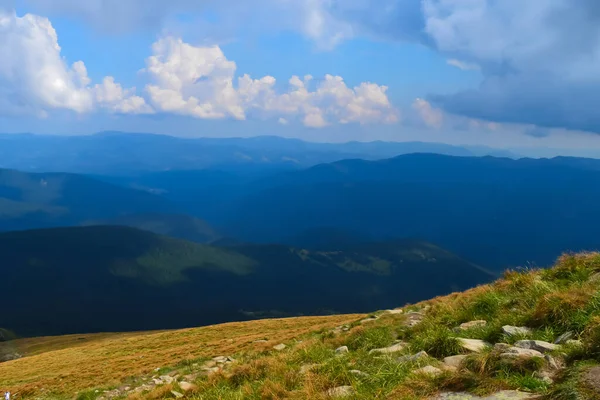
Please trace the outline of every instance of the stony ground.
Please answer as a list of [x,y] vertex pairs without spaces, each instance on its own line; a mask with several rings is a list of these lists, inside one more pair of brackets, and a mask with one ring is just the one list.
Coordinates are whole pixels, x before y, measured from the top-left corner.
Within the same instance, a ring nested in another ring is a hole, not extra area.
[[[304,319],[300,325],[297,320],[257,321],[250,334],[242,325],[230,324],[211,328],[198,337],[192,330],[146,334],[144,343],[138,336],[104,338],[95,344],[95,357],[85,359],[89,347],[83,346],[69,357],[73,365],[65,369],[61,352],[73,352],[77,345],[0,364],[0,386],[8,384],[23,397],[39,398],[120,399],[320,399],[505,400],[516,399],[587,400],[600,399],[600,254],[592,253],[562,257],[553,269],[507,272],[504,278],[492,284],[400,309],[381,311],[369,316],[339,316],[338,319]],[[95,377],[81,378],[90,373],[88,362],[95,363]],[[26,365],[27,376],[20,378],[18,370]],[[78,376],[76,384],[70,374]]]

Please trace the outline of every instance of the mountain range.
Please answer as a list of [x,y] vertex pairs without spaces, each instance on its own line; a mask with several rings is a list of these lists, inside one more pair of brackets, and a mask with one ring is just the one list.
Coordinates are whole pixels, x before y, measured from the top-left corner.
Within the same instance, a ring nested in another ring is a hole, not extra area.
[[15,169],[32,172],[46,172],[50,171],[108,175],[128,175],[169,170],[182,170],[216,168],[236,171],[252,169],[266,169],[279,170],[304,168],[318,164],[352,158],[383,159],[406,153],[428,152],[459,156],[478,156],[487,155],[517,157],[511,152],[484,147],[455,146],[438,143],[408,142],[380,142],[314,143],[272,136],[263,136],[248,138],[203,138],[189,139],[163,135],[114,132],[102,132],[94,135],[84,136],[60,136],[25,134],[0,134],[0,168]]
[[430,243],[407,240],[367,243],[342,250],[316,251],[279,245],[237,245],[233,247],[203,245],[122,226],[92,226],[21,231],[0,234],[0,273],[3,278],[3,299],[2,325],[21,335],[42,335],[91,332],[161,329],[276,316],[307,315],[353,312],[384,308],[470,287],[494,279],[494,274]]

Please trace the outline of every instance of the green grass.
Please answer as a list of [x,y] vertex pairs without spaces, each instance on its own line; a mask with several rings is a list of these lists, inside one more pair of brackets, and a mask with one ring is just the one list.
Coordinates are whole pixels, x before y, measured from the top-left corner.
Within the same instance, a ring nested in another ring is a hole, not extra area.
[[[407,307],[406,310],[421,310],[425,316],[422,322],[414,327],[407,326],[407,314],[393,315],[377,312],[378,319],[364,324],[351,323],[348,332],[335,333],[329,328],[313,332],[286,342],[289,347],[278,353],[269,348],[255,351],[247,350],[233,355],[238,361],[224,373],[196,379],[198,389],[186,396],[192,399],[325,399],[326,390],[339,386],[352,386],[356,399],[423,399],[442,391],[464,391],[482,395],[512,389],[545,395],[550,400],[587,400],[598,396],[587,388],[581,378],[588,367],[600,364],[600,282],[590,281],[590,277],[600,270],[600,257],[594,253],[563,256],[553,270],[508,271],[503,278],[492,284]],[[553,376],[554,384],[541,380],[541,373],[551,371],[550,364],[545,358],[507,359],[501,356],[502,350],[491,347],[478,354],[470,354],[458,370],[444,370],[437,376],[417,375],[414,371],[425,366],[443,367],[443,357],[465,353],[459,344],[458,337],[487,340],[490,344],[502,343],[513,344],[518,340],[527,338],[551,342],[568,330],[573,331],[575,339],[581,339],[581,345],[566,345],[551,354],[565,368]],[[528,326],[533,332],[522,336],[506,336],[501,332],[504,325]],[[370,350],[389,346],[398,341],[406,342],[406,348],[395,354],[370,354]],[[184,373],[195,370],[193,365],[201,364],[205,359],[197,359],[172,367]],[[456,329],[460,324],[472,320],[486,320],[487,325],[461,331]],[[429,356],[410,362],[398,362],[398,357],[414,354],[425,350]],[[170,398],[163,388],[140,398]],[[349,346],[349,353],[336,354],[335,349],[344,345]]]

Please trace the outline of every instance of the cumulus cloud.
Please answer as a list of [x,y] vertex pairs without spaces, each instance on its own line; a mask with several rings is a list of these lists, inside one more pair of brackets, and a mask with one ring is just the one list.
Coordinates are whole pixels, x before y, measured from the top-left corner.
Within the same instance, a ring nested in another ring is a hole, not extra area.
[[413,103],[413,108],[417,113],[426,126],[436,128],[441,128],[443,124],[444,117],[443,112],[439,109],[432,107],[429,102],[421,98],[417,98]]
[[[279,118],[279,123],[288,123],[290,118],[298,118],[308,127],[319,128],[334,123],[392,123],[398,120],[397,112],[386,95],[387,87],[365,82],[353,88],[348,87],[342,77],[327,75],[320,82],[313,82],[312,76],[308,75],[302,78],[294,76],[288,81],[288,90],[281,92],[276,91],[276,79],[270,75],[255,79],[246,74],[236,78],[236,62],[227,59],[218,46],[205,47],[188,44],[178,38],[166,37],[153,44],[153,55],[147,59],[146,72],[152,82],[146,86],[150,104],[158,111],[209,119],[232,118],[243,120],[252,114],[260,118]],[[313,83],[314,89],[308,87]]]
[[29,14],[19,17],[14,13],[0,12],[0,69],[0,113],[7,115],[32,115],[44,116],[51,109],[65,109],[80,113],[92,111],[96,106],[111,108],[116,112],[127,111],[144,107],[144,100],[133,95],[132,90],[124,90],[109,77],[102,84],[91,87],[85,64],[80,60],[69,66],[62,57],[57,35],[50,21],[46,18]]

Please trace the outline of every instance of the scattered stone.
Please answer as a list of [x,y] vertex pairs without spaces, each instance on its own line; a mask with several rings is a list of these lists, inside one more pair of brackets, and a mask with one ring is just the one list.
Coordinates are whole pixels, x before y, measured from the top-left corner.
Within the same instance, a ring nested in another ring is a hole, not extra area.
[[413,355],[408,355],[397,358],[397,362],[403,363],[404,362],[413,362],[426,358],[428,358],[428,354],[424,351],[422,351],[418,353]]
[[600,396],[600,366],[596,366],[591,368],[585,372],[583,377],[583,381],[589,389],[593,391],[596,395]]
[[287,346],[284,344],[279,344],[275,346],[273,346],[273,349],[277,351],[281,351],[285,349]]
[[396,314],[402,314],[403,312],[403,310],[401,309],[392,309],[384,311],[389,314],[395,315]]
[[532,399],[536,397],[535,395],[527,393],[516,391],[503,391],[484,397],[477,396],[467,393],[445,393],[441,394],[435,397],[430,400],[519,400]]
[[478,353],[483,351],[492,345],[482,340],[476,339],[472,339],[458,338],[459,343],[463,349],[472,352]]
[[511,349],[513,346],[510,345],[505,343],[497,343],[494,345],[494,349],[495,351],[500,353],[505,352]]
[[483,320],[474,320],[476,321],[472,321],[464,323],[459,326],[459,330],[467,330],[475,328],[483,327],[487,325],[487,321]]
[[171,376],[167,375],[163,375],[158,378],[164,382],[164,383],[169,384],[173,383],[176,380]]
[[542,353],[538,351],[530,349],[525,349],[518,347],[511,347],[505,352],[500,354],[500,357],[504,359],[510,359],[521,358],[528,359],[532,358],[537,357],[543,358],[544,357]]
[[548,342],[536,340],[520,340],[515,343],[515,346],[525,349],[530,349],[538,351],[544,353],[550,352],[556,350],[560,348],[560,345],[552,344]]
[[405,326],[412,327],[416,326],[418,324],[424,319],[425,315],[420,312],[413,311],[406,313],[407,318],[404,323]]
[[194,390],[198,387],[197,386],[193,384],[186,381],[182,381],[180,382],[179,383],[179,387],[185,392],[192,391],[190,390]]
[[406,344],[401,342],[385,348],[373,349],[369,351],[369,354],[390,354],[401,351],[406,347]]
[[202,370],[205,375],[211,375],[215,373],[217,373],[222,370],[221,369],[220,367],[206,367],[202,368]]
[[559,336],[554,342],[554,344],[565,344],[568,340],[572,339],[575,335],[575,333],[571,331],[568,331]]
[[335,353],[339,355],[350,352],[347,346],[341,346],[335,350]]
[[173,391],[170,392],[177,398],[181,398],[185,396],[183,394],[173,390]]
[[329,389],[326,393],[326,395],[332,398],[342,398],[349,397],[355,394],[355,389],[351,386],[339,386],[341,387],[337,387]]
[[188,374],[190,375],[186,375],[183,377],[184,381],[194,381],[198,378],[199,374]]
[[441,374],[442,374],[442,370],[438,368],[431,366],[425,366],[425,367],[412,371],[416,374],[426,375],[431,376],[437,376]]
[[518,327],[507,325],[502,327],[502,329],[503,333],[509,336],[524,336],[529,335],[532,333],[532,329],[525,327]]
[[455,369],[459,369],[464,361],[468,356],[464,355],[458,355],[454,356],[451,356],[444,358],[443,363],[448,367]]
[[369,374],[359,370],[350,370],[349,373],[356,376],[360,378],[367,378],[370,376]]

